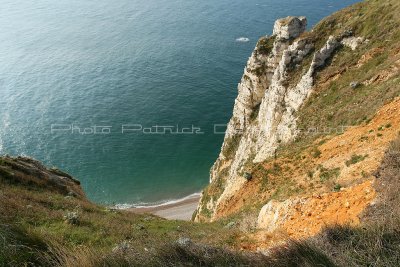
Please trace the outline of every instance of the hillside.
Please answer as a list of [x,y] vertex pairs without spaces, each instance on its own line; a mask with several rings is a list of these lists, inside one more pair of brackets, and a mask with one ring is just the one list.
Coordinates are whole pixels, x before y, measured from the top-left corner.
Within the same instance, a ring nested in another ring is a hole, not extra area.
[[346,8],[324,19],[310,31],[306,31],[307,18],[303,17],[289,17],[276,21],[273,35],[261,38],[248,61],[242,78],[238,86],[238,94],[220,154],[210,172],[210,183],[204,190],[192,222],[163,219],[150,214],[137,214],[92,203],[86,197],[78,180],[57,168],[50,168],[31,158],[0,156],[0,266],[400,266],[400,193],[400,11],[400,3],[396,0],[381,1],[368,0]]
[[327,227],[319,234],[311,238],[298,240],[290,240],[284,235],[274,237],[287,243],[270,248],[267,255],[242,250],[252,250],[260,244],[266,244],[261,232],[248,232],[240,228],[241,224],[233,224],[223,220],[212,223],[193,223],[181,221],[170,221],[147,214],[143,215],[111,209],[90,203],[81,193],[79,183],[68,175],[56,169],[48,169],[38,162],[28,158],[1,157],[0,165],[0,266],[283,266],[357,266],[369,264],[376,266],[398,266],[400,259],[399,249],[400,245],[400,212],[399,208],[400,136],[390,144],[375,175],[379,180],[374,186],[377,196],[376,203],[367,209],[362,216],[363,223],[362,227],[338,226]]
[[[247,221],[249,230],[260,229],[270,232],[283,230],[291,237],[306,237],[317,233],[323,225],[352,223],[359,224],[358,216],[375,198],[373,173],[377,169],[390,142],[395,139],[399,130],[399,105],[400,45],[399,16],[400,4],[396,1],[365,1],[342,10],[324,19],[309,32],[305,32],[306,17],[289,17],[276,21],[273,35],[261,38],[246,66],[244,74],[238,88],[238,95],[220,154],[211,171],[211,183],[203,192],[196,216],[196,221],[215,221],[222,218]],[[320,212],[312,212],[307,221],[313,225],[308,225],[298,216],[320,209]],[[367,197],[354,195],[355,191],[368,191]],[[303,234],[299,233],[298,226],[302,226]],[[342,199],[335,202],[331,198]]]
[[[0,159],[0,266],[34,266],[145,266],[172,266],[179,262],[183,265],[187,262],[215,261],[244,262],[257,262],[257,257],[255,258],[225,250],[228,244],[233,249],[239,232],[235,230],[224,229],[222,225],[217,223],[204,225],[181,221],[170,221],[148,214],[136,214],[93,204],[86,199],[78,181],[69,175],[55,168],[49,169],[36,160],[24,157],[11,158],[7,156]],[[206,250],[211,254],[209,259],[200,257]],[[190,245],[194,242],[201,245],[194,247]],[[192,253],[200,255],[193,258]],[[220,249],[213,247],[226,247]]]

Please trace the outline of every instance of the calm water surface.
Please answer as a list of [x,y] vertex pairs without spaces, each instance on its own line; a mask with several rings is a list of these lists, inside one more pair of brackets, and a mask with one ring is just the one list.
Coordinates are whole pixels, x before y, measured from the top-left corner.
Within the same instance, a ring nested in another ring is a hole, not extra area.
[[[51,0],[0,0],[0,154],[30,155],[52,166],[57,166],[81,180],[89,198],[100,203],[146,203],[179,198],[198,191],[208,183],[208,172],[219,151],[224,135],[213,135],[213,124],[226,124],[231,115],[236,89],[246,62],[260,36],[270,34],[275,19],[289,15],[304,15],[308,17],[310,27],[322,18],[343,7],[355,2],[351,0],[265,0],[218,0],[113,0]],[[176,125],[180,127],[200,127],[203,134],[192,135],[121,133],[121,126],[127,124],[140,124],[144,127]],[[110,134],[81,134],[77,131],[94,126],[109,126]],[[73,124],[75,131],[51,131],[55,124],[62,124],[66,129]]]

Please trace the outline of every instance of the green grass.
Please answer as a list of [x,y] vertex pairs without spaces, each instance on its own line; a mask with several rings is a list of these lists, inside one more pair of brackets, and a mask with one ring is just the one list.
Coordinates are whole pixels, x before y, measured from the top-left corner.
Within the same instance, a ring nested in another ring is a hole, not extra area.
[[320,175],[319,173],[320,181],[322,182],[331,181],[329,180],[336,179],[340,174],[340,168],[328,169],[321,166],[320,169]]
[[[0,175],[0,266],[24,266],[26,262],[41,262],[41,257],[52,253],[53,248],[60,248],[64,251],[73,251],[79,248],[88,249],[94,254],[110,254],[115,247],[123,242],[129,242],[139,254],[146,248],[160,249],[164,246],[170,245],[181,237],[188,237],[194,241],[214,247],[221,247],[221,252],[230,249],[226,244],[230,243],[234,247],[236,242],[232,242],[232,236],[235,232],[225,228],[219,223],[200,224],[182,221],[167,220],[148,214],[137,214],[130,212],[110,209],[106,207],[94,204],[81,197],[66,197],[67,190],[56,190],[54,183],[49,187],[44,183],[41,187],[35,182],[44,182],[44,179],[33,180],[33,176],[26,176],[25,172],[15,171],[15,175],[5,181],[4,174],[10,171],[3,166],[0,167],[5,170]],[[68,224],[64,217],[69,212],[78,212],[79,224]],[[14,161],[10,158],[5,159],[0,157],[1,161]],[[146,257],[152,258],[150,251]],[[24,178],[32,182],[24,182]],[[36,173],[33,168],[30,173]],[[36,267],[42,264],[35,264]]]
[[252,114],[250,116],[250,123],[253,123],[257,118],[259,113],[260,105],[259,103],[253,110]]
[[399,226],[398,222],[388,222],[388,220],[386,225],[382,224],[376,224],[364,225],[363,227],[337,226],[330,227],[325,230],[311,242],[321,250],[338,266],[398,266],[400,259],[398,248],[400,244],[400,233],[395,229]]
[[7,169],[3,169],[1,166],[0,168],[0,178],[4,180],[12,181],[13,177],[13,173],[9,170]]
[[225,144],[222,151],[223,155],[229,159],[230,158],[234,157],[236,153],[236,151],[239,145],[241,139],[241,135],[238,135],[236,134],[231,137],[230,137],[225,140]]
[[304,190],[296,186],[295,182],[291,180],[286,180],[286,181],[275,186],[276,189],[275,190],[271,196],[271,199],[282,201],[283,201],[289,198],[290,196],[297,195],[301,194],[303,191]]
[[[340,48],[327,67],[321,70],[316,77],[316,90],[306,102],[299,113],[299,128],[306,129],[313,127],[321,129],[325,127],[337,128],[341,126],[348,126],[360,124],[367,118],[371,118],[381,106],[400,94],[399,79],[399,74],[384,82],[360,87],[356,90],[349,90],[349,83],[356,80],[361,82],[372,78],[380,71],[392,67],[394,58],[390,56],[390,51],[396,50],[400,39],[400,34],[398,30],[400,26],[399,3],[393,0],[384,3],[376,1],[367,1],[368,4],[360,3],[339,12],[317,24],[313,30],[312,37],[324,41],[330,35],[338,35],[344,29],[352,29],[355,36],[362,36],[369,39],[369,43],[361,46],[354,51],[347,48]],[[382,48],[386,48],[359,68],[353,67],[362,55],[374,48]],[[328,77],[333,76],[340,73],[339,79],[330,81],[326,87],[318,87]],[[323,43],[317,43],[316,48],[322,47]],[[362,16],[354,15],[355,14],[362,14]],[[306,136],[302,138],[311,138]]]
[[256,46],[257,50],[255,50],[259,53],[263,55],[269,55],[271,52],[272,51],[275,40],[275,37],[273,36],[269,36],[271,37],[263,37],[259,39]]
[[212,198],[216,199],[223,193],[225,185],[225,180],[227,176],[229,171],[229,167],[225,168],[219,172],[218,176],[214,178],[214,181],[208,185],[204,190],[203,188],[203,197],[202,195],[200,206],[202,206],[202,208],[198,214],[207,218],[211,218],[212,212],[207,208],[207,204],[211,199]]
[[353,154],[350,159],[345,162],[345,164],[348,168],[351,165],[356,164],[364,160],[369,156],[367,155],[361,155]]
[[319,158],[322,153],[318,148],[314,148],[312,152],[312,157],[317,158]]
[[342,188],[340,184],[335,184],[333,190],[333,191],[338,192],[339,192],[341,188]]

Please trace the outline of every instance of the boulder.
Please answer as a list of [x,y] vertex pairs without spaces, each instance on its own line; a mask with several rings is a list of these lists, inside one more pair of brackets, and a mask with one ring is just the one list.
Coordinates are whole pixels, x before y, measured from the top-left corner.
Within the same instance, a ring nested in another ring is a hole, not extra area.
[[365,41],[365,39],[361,37],[356,37],[350,36],[352,37],[343,38],[341,42],[341,44],[354,50]]
[[350,84],[350,87],[353,89],[357,88],[360,84],[356,81],[352,81]]
[[244,175],[243,175],[246,180],[250,181],[252,178],[252,174],[248,172],[245,172]]
[[192,242],[190,238],[184,237],[179,238],[176,242],[176,244],[182,247],[186,247],[192,244]]
[[236,223],[237,222],[232,222],[234,221],[230,222],[224,226],[224,228],[231,229],[234,227],[235,227]]
[[79,217],[78,212],[68,212],[64,217],[66,223],[73,225],[78,225],[80,221],[79,222]]
[[285,221],[288,211],[292,204],[293,204],[291,200],[287,200],[283,202],[280,202],[275,200],[271,200],[262,208],[259,214],[257,222],[257,228],[264,230],[268,232],[272,232],[278,228]]
[[125,241],[121,242],[122,243],[116,245],[112,250],[114,253],[125,253],[129,251],[131,247],[129,241]]

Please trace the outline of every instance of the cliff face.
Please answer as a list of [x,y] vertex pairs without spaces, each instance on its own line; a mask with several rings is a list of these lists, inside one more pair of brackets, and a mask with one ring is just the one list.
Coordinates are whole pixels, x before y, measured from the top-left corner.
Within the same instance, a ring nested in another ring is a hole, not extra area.
[[[238,86],[238,95],[235,101],[233,115],[228,125],[221,152],[211,171],[211,182],[220,179],[221,172],[226,174],[223,193],[215,198],[211,198],[205,205],[212,212],[211,219],[217,216],[219,202],[227,201],[246,181],[243,177],[245,173],[250,172],[247,165],[256,162],[261,162],[273,155],[279,145],[293,141],[297,134],[296,117],[296,112],[312,91],[313,80],[316,70],[324,65],[326,60],[330,58],[344,36],[336,37],[330,36],[323,47],[315,52],[315,45],[312,39],[308,35],[301,36],[305,32],[307,21],[305,17],[287,17],[276,21],[274,26],[273,35],[269,37],[265,37],[260,40],[248,61],[242,79]],[[288,72],[299,66],[312,55],[312,59],[307,70],[295,84],[288,83],[291,78]],[[204,207],[200,206],[198,219]]]
[[[257,174],[257,170],[264,169],[263,164],[279,157],[279,151],[304,137],[304,123],[308,119],[305,112],[312,108],[304,106],[313,93],[328,89],[335,83],[346,83],[346,87],[354,89],[361,85],[370,86],[371,78],[358,83],[357,78],[365,79],[360,73],[371,70],[364,60],[381,45],[380,41],[371,42],[372,37],[379,39],[379,33],[371,28],[368,20],[378,16],[378,8],[368,13],[363,20],[356,16],[368,9],[367,3],[362,3],[338,13],[324,20],[310,32],[305,32],[307,21],[305,17],[289,17],[277,20],[274,26],[273,35],[261,38],[248,61],[238,88],[238,95],[235,101],[232,118],[229,122],[220,154],[210,172],[210,184],[203,192],[194,221],[212,221],[238,211],[244,204],[253,205],[244,199],[247,194],[259,195],[260,186],[252,188],[248,185],[261,181],[252,181],[254,177],[266,180],[268,170],[263,174]],[[335,95],[335,102],[331,105],[333,110],[328,114],[322,110],[319,119],[317,109],[309,118],[311,123],[305,126],[315,126],[315,121],[326,119],[317,126],[340,126],[339,122],[346,122],[350,120],[340,118],[334,123],[327,122],[336,116],[335,108],[349,108],[340,106]],[[360,77],[354,78],[356,81],[349,80],[344,74],[355,67]],[[398,88],[393,94],[375,93],[385,99],[398,95]],[[375,112],[382,104],[373,100],[371,112]],[[381,10],[393,8],[390,4],[377,4]],[[346,91],[344,102],[353,101],[354,96],[348,97]],[[391,70],[392,75],[385,82],[397,76],[399,72]],[[319,103],[315,108],[331,109]],[[357,113],[358,119],[367,115]],[[267,204],[262,199],[256,204]],[[330,97],[331,91],[324,95]],[[368,59],[376,57],[376,54]],[[363,99],[367,99],[364,94]]]

